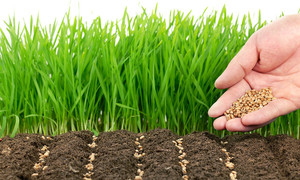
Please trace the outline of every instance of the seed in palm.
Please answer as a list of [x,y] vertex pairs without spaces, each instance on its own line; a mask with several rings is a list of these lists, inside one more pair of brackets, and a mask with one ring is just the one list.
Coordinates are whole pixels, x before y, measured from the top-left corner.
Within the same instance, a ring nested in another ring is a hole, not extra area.
[[237,100],[238,101],[233,102],[232,106],[227,110],[226,110],[224,114],[227,120],[233,119],[236,118],[241,118],[245,116],[245,115],[249,113],[260,109],[267,105],[269,105],[267,104],[276,98],[274,97],[273,97],[271,88],[264,88],[260,90],[251,90],[247,91],[244,95]]

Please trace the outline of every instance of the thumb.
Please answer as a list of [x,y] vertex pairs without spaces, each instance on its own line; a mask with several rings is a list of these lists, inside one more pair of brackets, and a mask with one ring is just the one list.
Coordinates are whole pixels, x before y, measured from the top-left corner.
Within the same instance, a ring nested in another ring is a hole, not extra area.
[[223,89],[228,88],[232,86],[243,79],[254,67],[256,65],[258,58],[258,53],[256,43],[256,36],[255,34],[251,36],[247,42],[234,58],[231,61],[225,70],[219,77],[216,81],[215,84],[216,88]]

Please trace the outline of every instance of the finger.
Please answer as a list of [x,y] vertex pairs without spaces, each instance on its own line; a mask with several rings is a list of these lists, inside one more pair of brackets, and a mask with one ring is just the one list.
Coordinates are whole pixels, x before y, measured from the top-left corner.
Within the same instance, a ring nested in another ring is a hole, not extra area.
[[227,90],[212,106],[209,110],[208,113],[210,117],[218,117],[222,115],[225,111],[231,107],[232,103],[245,94],[246,91],[251,89],[247,82],[244,80],[241,81]]
[[252,36],[244,46],[238,53],[231,61],[225,70],[219,77],[216,81],[215,84],[216,88],[223,89],[227,88],[232,86],[243,79],[245,75],[249,73],[253,68],[256,64],[258,59],[258,54],[256,46],[256,35]]
[[258,129],[259,128],[263,127],[275,120],[276,119],[273,119],[263,124],[251,126],[246,126],[242,123],[242,119],[240,118],[234,118],[236,119],[232,119],[226,122],[226,128],[228,131],[235,132],[246,132]]
[[225,116],[222,116],[214,120],[213,125],[216,130],[222,130],[226,129],[226,123],[227,121]]
[[[300,41],[294,41],[300,38],[299,33],[299,25],[295,22],[300,22],[299,14],[295,16],[286,16],[279,19],[259,30],[257,41],[257,50],[258,48],[260,62],[255,65],[254,70],[260,72],[268,72],[273,70],[280,66],[282,69],[281,65],[293,56],[295,56],[295,53],[299,47]],[[283,33],[286,36],[282,36]]]
[[254,111],[246,115],[242,118],[242,124],[246,126],[254,125],[258,125],[266,123],[273,119],[274,119],[280,116],[291,112],[297,109],[297,108],[291,101],[284,99],[276,99],[270,102],[269,103],[269,104],[262,108],[256,111]]

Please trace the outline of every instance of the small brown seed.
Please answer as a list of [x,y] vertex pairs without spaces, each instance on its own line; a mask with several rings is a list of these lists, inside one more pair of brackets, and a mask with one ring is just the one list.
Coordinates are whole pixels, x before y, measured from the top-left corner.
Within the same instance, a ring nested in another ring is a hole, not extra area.
[[93,135],[93,141],[96,141],[97,140],[97,136]]
[[137,145],[139,145],[141,144],[137,141],[135,141],[136,146]]
[[140,176],[135,176],[135,180],[142,180],[142,177]]
[[226,154],[227,158],[229,158],[229,153],[227,152],[223,152]]
[[33,177],[38,176],[38,173],[33,173],[32,175]]
[[185,164],[189,164],[189,161],[188,161],[184,159],[183,161],[182,159],[182,163]]
[[228,144],[228,142],[224,141],[226,142],[221,141],[222,146],[223,145]]
[[40,152],[40,159],[42,160],[49,156],[50,152],[48,149],[44,154],[41,154]]
[[140,140],[144,139],[145,136],[141,136],[140,139]]
[[91,162],[95,160],[95,155],[97,154],[93,153],[89,156],[90,162]]
[[135,158],[140,158],[142,156],[136,152],[134,155]]
[[182,178],[182,179],[187,180],[188,180],[189,177],[187,175],[183,175]]
[[34,171],[35,169],[36,171],[42,168],[41,164],[39,163],[35,163],[34,167]]
[[46,139],[44,136],[40,137],[44,140]]
[[177,148],[181,150],[185,150],[184,149],[182,146],[176,145]]
[[234,169],[234,164],[231,162],[227,162],[225,163],[226,167],[228,167],[230,169]]
[[182,160],[186,155],[186,153],[184,152],[179,156],[177,157]]
[[89,172],[83,175],[85,177],[90,177],[95,173],[91,172]]
[[230,179],[232,180],[236,180],[237,174],[237,172],[236,171],[232,171],[230,174]]
[[45,144],[41,150],[42,151],[46,151],[48,148]]
[[175,141],[179,144],[182,144],[182,141],[181,140],[177,140]]
[[93,169],[93,164],[90,163],[85,166],[87,170],[92,171]]
[[89,147],[91,148],[95,148],[97,145],[94,141],[92,144],[88,144]]
[[48,157],[50,153],[50,152],[51,151],[47,150],[44,155],[44,156]]
[[49,166],[44,166],[42,170],[45,171],[48,167]]

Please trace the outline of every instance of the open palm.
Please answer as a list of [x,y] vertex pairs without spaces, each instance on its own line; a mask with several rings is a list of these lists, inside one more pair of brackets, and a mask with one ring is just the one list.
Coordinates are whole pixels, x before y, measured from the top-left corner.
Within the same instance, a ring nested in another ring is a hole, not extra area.
[[[264,126],[274,121],[276,117],[289,113],[300,108],[300,15],[295,15],[282,18],[265,27],[254,33],[242,49],[234,58],[220,77],[216,80],[215,87],[222,89],[229,88],[209,110],[210,117],[218,117],[214,123],[214,127],[218,130],[226,129],[230,131],[250,131]],[[248,90],[265,88],[270,86],[276,99],[261,109],[248,114],[241,118],[237,118],[227,121],[223,114],[225,110],[229,109],[233,102],[243,95]]]

